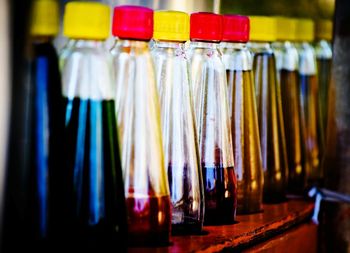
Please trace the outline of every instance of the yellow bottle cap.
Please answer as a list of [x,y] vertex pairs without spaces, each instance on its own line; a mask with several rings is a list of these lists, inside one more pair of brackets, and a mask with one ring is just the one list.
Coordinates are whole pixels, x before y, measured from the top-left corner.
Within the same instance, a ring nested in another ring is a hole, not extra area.
[[282,41],[295,41],[296,39],[296,29],[297,23],[296,19],[285,17],[276,17],[276,18],[277,40]]
[[271,42],[276,40],[276,19],[272,17],[262,16],[250,16],[250,40],[253,41],[260,41]]
[[190,25],[189,20],[189,16],[187,13],[176,11],[154,11],[154,31],[153,38],[157,40],[180,41],[185,41],[189,40]]
[[57,0],[35,0],[33,3],[31,21],[30,34],[34,36],[54,36],[58,34],[59,28],[59,6]]
[[65,7],[63,30],[64,35],[70,38],[75,39],[88,39],[103,40],[109,37],[110,31],[110,10],[109,6],[101,3],[95,2],[69,2]]
[[296,40],[299,41],[303,41],[310,42],[314,41],[315,33],[314,35],[315,31],[314,22],[310,19],[298,19],[297,21],[296,36]]
[[323,19],[319,20],[318,20],[316,24],[316,37],[319,39],[330,40],[328,41],[332,40],[333,26],[333,24],[331,20]]

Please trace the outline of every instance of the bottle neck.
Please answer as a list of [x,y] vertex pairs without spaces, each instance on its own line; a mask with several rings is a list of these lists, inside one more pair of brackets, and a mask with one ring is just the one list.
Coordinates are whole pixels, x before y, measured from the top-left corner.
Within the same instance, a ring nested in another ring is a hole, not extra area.
[[123,47],[135,48],[142,49],[148,49],[149,45],[149,41],[129,40],[131,39],[120,39],[116,40],[115,46],[117,45]]
[[34,44],[38,44],[51,43],[53,41],[53,37],[51,36],[32,36],[32,43]]
[[100,48],[104,47],[104,41],[100,40],[85,40],[79,39],[77,40],[73,40],[71,43],[75,45],[76,48]]
[[249,43],[248,46],[254,53],[260,53],[262,52],[273,53],[273,51],[270,42],[259,42],[253,41]]
[[185,44],[185,42],[175,41],[164,41],[158,40],[160,41],[155,41],[155,46],[158,48],[170,48],[174,49],[183,48]]
[[220,43],[218,42],[211,41],[213,42],[205,41],[207,42],[201,41],[191,41],[191,46],[196,48],[211,49],[217,50],[219,47]]
[[315,48],[317,59],[332,59],[332,48],[330,42],[326,40],[321,40],[316,43]]
[[243,50],[247,49],[247,43],[233,42],[222,42],[221,45],[222,48],[226,49]]

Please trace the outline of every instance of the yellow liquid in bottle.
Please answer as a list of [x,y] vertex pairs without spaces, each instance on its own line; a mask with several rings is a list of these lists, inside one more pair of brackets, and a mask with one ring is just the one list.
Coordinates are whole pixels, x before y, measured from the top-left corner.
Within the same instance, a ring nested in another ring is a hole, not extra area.
[[261,53],[256,53],[254,57],[254,72],[256,91],[257,110],[259,126],[259,130],[261,146],[264,175],[264,183],[263,200],[267,203],[273,203],[280,202],[285,200],[286,185],[288,174],[288,168],[284,126],[280,90],[276,78],[276,68],[274,55],[269,52],[263,52]]
[[286,142],[289,166],[288,189],[290,193],[298,194],[302,194],[305,187],[305,179],[306,174],[305,169],[305,148],[301,124],[299,93],[298,75],[297,71],[291,71],[283,69],[280,72],[280,82],[281,96],[286,136]]
[[232,139],[234,150],[235,169],[237,176],[237,213],[244,214],[262,211],[263,172],[262,167],[260,146],[259,133],[255,100],[255,94],[251,71],[238,71],[226,70],[229,90],[229,99],[231,111],[231,117]]

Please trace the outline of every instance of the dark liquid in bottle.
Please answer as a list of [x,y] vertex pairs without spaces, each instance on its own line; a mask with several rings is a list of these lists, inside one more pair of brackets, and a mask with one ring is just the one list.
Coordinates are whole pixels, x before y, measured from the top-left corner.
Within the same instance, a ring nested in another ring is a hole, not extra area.
[[[7,175],[4,216],[4,251],[16,252],[26,250],[40,252],[50,250],[50,236],[53,223],[53,214],[55,210],[53,206],[57,196],[56,186],[57,182],[55,173],[62,168],[62,161],[61,157],[64,120],[63,105],[61,98],[61,84],[56,51],[49,41],[33,45],[33,59],[30,63],[30,78],[26,81],[22,80],[24,84],[21,90],[15,93],[14,106],[11,122],[10,148]],[[16,107],[17,100],[24,100],[21,108]]]
[[264,176],[264,180],[263,201],[266,203],[277,203],[285,200],[287,184],[288,166],[283,117],[280,90],[276,80],[276,68],[274,54],[267,52],[256,53],[254,57],[254,72],[256,89],[257,105],[257,111],[258,117],[260,138]]
[[234,171],[234,167],[224,167],[220,166],[212,167],[205,167],[203,164],[203,175],[205,194],[205,225],[211,225],[230,224],[234,223],[235,215],[237,204],[237,192]]
[[229,95],[231,102],[231,115],[232,139],[234,151],[235,170],[237,175],[237,213],[244,214],[258,212],[262,210],[262,180],[263,174],[262,169],[260,145],[255,100],[255,94],[251,76],[251,71],[235,71],[227,70],[227,77],[229,88]]
[[134,194],[134,197],[127,197],[126,202],[128,217],[129,246],[157,246],[168,245],[171,231],[171,213],[170,196],[160,196],[136,197]]
[[322,179],[323,175],[320,164],[322,156],[323,140],[323,134],[321,128],[321,124],[319,110],[319,97],[318,84],[317,79],[315,75],[299,75],[301,93],[300,94],[302,111],[301,111],[303,127],[305,132],[305,143],[307,164],[306,171],[307,182],[308,186],[314,185],[318,185],[322,184]]
[[298,75],[297,71],[290,71],[282,69],[280,72],[280,83],[284,117],[286,137],[287,152],[288,156],[289,168],[288,191],[295,194],[303,194],[306,185],[305,158],[305,147],[302,128],[300,110],[301,110],[299,96],[300,88],[299,90]]
[[66,117],[65,140],[65,164],[62,184],[64,193],[66,198],[63,202],[62,224],[66,226],[62,232],[68,236],[69,245],[75,249],[100,250],[105,251],[126,250],[126,220],[124,191],[119,153],[114,100],[97,100],[76,98],[72,99],[65,98]]
[[[180,197],[176,198],[176,202],[173,201],[172,206],[172,234],[176,235],[179,234],[199,234],[202,229],[203,212],[202,208],[203,204],[203,197],[199,188],[197,193],[192,192],[197,189],[192,189],[192,185],[196,183],[189,180],[193,179],[193,175],[190,175],[191,170],[186,166],[178,170],[170,165],[168,167],[168,179],[170,191],[174,191],[177,193],[171,193],[174,195],[182,194],[181,199]],[[172,175],[177,171],[182,171],[183,177],[181,178],[181,182],[177,182],[175,176]],[[178,189],[175,187],[180,187],[181,185],[182,189]]]

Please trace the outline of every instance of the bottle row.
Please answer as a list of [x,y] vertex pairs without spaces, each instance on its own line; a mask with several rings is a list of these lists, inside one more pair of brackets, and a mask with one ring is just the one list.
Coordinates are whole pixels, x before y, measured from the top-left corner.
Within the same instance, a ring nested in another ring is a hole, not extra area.
[[[110,36],[110,8],[104,4],[93,2],[69,2],[64,8],[63,33],[69,40],[58,56],[51,42],[58,32],[58,5],[54,0],[36,0],[34,4],[31,28],[32,55],[26,87],[25,125],[12,127],[21,128],[21,135],[10,137],[10,150],[20,150],[19,156],[9,156],[7,172],[3,232],[5,250],[26,246],[39,250],[71,246],[75,249],[99,250],[124,249],[128,246],[168,245],[171,234],[200,234],[204,225],[235,224],[236,212],[243,214],[262,212],[262,203],[278,203],[286,200],[286,194],[302,195],[309,185],[322,184],[322,159],[326,134],[328,90],[332,52],[329,42],[331,38],[331,24],[323,21],[319,41],[314,49],[310,42],[314,40],[314,26],[312,21],[258,16],[222,15],[200,12],[189,15],[178,11],[153,11],[145,7],[129,6],[114,7],[112,34],[117,38],[111,50],[106,49],[104,41]],[[24,241],[16,246],[15,241]]]

